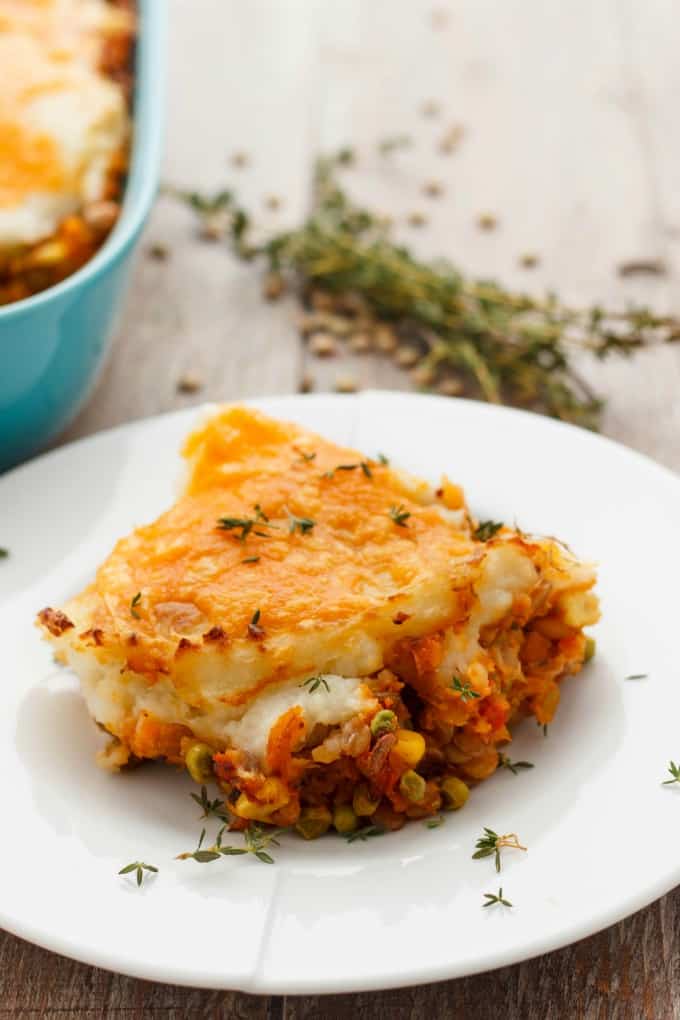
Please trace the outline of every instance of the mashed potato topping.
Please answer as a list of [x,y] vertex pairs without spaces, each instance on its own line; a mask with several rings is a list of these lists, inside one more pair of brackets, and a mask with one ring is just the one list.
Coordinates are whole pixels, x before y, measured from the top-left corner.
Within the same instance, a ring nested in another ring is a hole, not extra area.
[[44,609],[38,620],[57,652],[80,676],[91,714],[114,738],[109,764],[152,757],[191,764],[196,746],[211,760],[215,778],[229,794],[235,819],[300,825],[320,812],[330,825],[335,808],[350,808],[389,827],[455,804],[452,791],[492,774],[499,762],[498,746],[511,738],[509,724],[527,714],[548,723],[557,709],[561,679],[580,670],[588,648],[583,628],[598,619],[594,571],[556,541],[504,527],[479,530],[459,488],[444,478],[438,489],[299,428],[239,406],[218,409],[185,444],[189,472],[185,492],[168,512],[120,541],[83,593],[59,609]]

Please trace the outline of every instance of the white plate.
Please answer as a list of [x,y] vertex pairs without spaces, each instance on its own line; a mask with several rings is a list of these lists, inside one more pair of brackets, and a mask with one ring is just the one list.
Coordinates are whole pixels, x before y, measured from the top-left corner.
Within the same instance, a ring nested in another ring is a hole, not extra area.
[[[384,988],[461,976],[525,959],[588,935],[640,908],[680,882],[680,786],[661,786],[669,758],[680,759],[680,687],[677,662],[680,483],[669,471],[607,440],[539,417],[464,401],[384,393],[366,393],[352,397],[296,397],[259,400],[257,406],[372,454],[383,451],[401,466],[436,479],[443,470],[464,485],[476,512],[566,539],[581,555],[599,560],[603,621],[597,629],[598,654],[582,675],[564,683],[562,705],[546,739],[531,721],[520,726],[511,757],[533,760],[535,769],[515,776],[504,770],[476,789],[464,811],[447,815],[440,829],[414,822],[398,833],[352,845],[332,836],[311,844],[286,836],[272,867],[240,856],[204,866],[172,859],[193,846],[201,826],[186,777],[164,766],[111,777],[92,763],[100,737],[88,718],[72,678],[54,666],[31,621],[37,609],[61,601],[85,584],[117,538],[170,504],[178,472],[178,449],[197,412],[181,412],[106,432],[39,459],[0,479],[0,542],[12,555],[0,563],[0,637],[3,701],[0,723],[3,835],[0,845],[0,921],[8,930],[58,952],[129,975],[176,983],[270,993],[315,993]],[[529,852],[505,851],[500,877],[489,860],[470,859],[482,827],[517,833]],[[160,873],[140,888],[115,873],[137,857],[160,866]],[[482,909],[483,895],[501,886],[515,907]],[[646,680],[623,679],[642,672]]]

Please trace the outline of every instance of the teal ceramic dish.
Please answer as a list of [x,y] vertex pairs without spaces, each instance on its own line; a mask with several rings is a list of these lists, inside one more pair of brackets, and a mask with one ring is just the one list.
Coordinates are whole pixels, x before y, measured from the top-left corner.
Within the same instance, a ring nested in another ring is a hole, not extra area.
[[34,296],[0,308],[0,472],[44,447],[71,421],[91,393],[109,347],[116,316],[130,271],[131,256],[153,201],[158,184],[164,109],[165,45],[165,0],[138,0],[139,22],[135,57],[134,130],[130,167],[120,218],[105,244],[82,268],[58,284]]

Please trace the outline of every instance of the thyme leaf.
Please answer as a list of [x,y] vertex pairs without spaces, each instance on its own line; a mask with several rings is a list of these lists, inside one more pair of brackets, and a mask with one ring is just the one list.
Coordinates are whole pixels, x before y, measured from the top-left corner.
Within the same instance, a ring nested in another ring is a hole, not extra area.
[[451,688],[458,693],[459,693],[461,702],[465,703],[471,700],[480,698],[480,694],[472,688],[471,683],[468,681],[463,682],[459,677],[455,676],[452,681]]
[[299,517],[293,514],[289,514],[289,533],[293,535],[297,529],[300,533],[302,535],[309,533],[315,526],[316,522],[312,519],[308,517]]
[[330,692],[330,687],[325,677],[320,675],[316,675],[308,678],[298,685],[301,687],[308,687],[308,693],[313,693],[323,686],[327,692]]
[[125,875],[134,872],[136,873],[136,883],[139,888],[142,884],[144,879],[144,871],[147,871],[151,873],[158,873],[158,868],[150,864],[139,861],[135,861],[120,869],[118,873],[120,875]]
[[381,836],[385,834],[385,830],[379,826],[373,825],[368,825],[349,833],[343,834],[348,844],[357,841],[365,841],[370,838]]
[[389,516],[391,519],[397,526],[406,528],[408,526],[407,522],[411,515],[411,513],[405,510],[402,504],[390,507]]
[[503,889],[500,887],[497,894],[484,893],[484,896],[487,901],[481,906],[486,907],[494,905],[502,905],[508,907],[513,907],[512,903],[503,897]]
[[140,619],[141,617],[136,607],[138,606],[142,598],[141,591],[138,591],[131,601],[130,606],[130,612],[132,616],[136,619]]
[[488,521],[481,522],[473,533],[473,538],[478,541],[485,542],[491,539],[503,526],[502,522],[495,522],[491,520],[486,520]]
[[263,627],[258,624],[261,616],[261,611],[259,608],[255,610],[247,628],[249,637],[257,639],[263,637],[265,632]]
[[663,781],[662,785],[670,785],[680,781],[680,764],[676,764],[672,761],[669,761],[668,771],[673,778]]
[[515,775],[521,770],[526,770],[534,768],[534,764],[527,761],[519,761],[513,762],[505,755],[501,753],[499,757],[499,766],[507,769]]

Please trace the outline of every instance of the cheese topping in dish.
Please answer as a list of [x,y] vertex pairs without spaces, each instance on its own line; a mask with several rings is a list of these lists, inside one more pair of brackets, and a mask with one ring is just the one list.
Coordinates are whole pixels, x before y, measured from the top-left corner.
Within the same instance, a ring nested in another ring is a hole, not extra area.
[[[71,271],[75,246],[82,250],[94,239],[78,236],[78,247],[73,244],[74,229],[60,234],[62,225],[75,215],[102,233],[115,220],[115,209],[109,203],[117,197],[117,177],[123,169],[130,128],[126,79],[134,24],[131,11],[123,4],[100,0],[0,0],[0,67],[3,73],[0,94],[0,303],[21,297],[54,281],[45,271],[58,263]],[[53,245],[35,253],[31,247],[43,241]]]
[[79,674],[92,716],[114,737],[105,761],[117,767],[132,759],[157,758],[186,763],[193,775],[199,753],[229,796],[236,827],[255,820],[297,825],[304,836],[336,818],[368,817],[389,828],[459,803],[469,785],[493,773],[499,762],[499,746],[511,739],[509,724],[529,714],[545,725],[557,709],[561,680],[582,667],[588,645],[582,628],[598,619],[594,571],[558,542],[502,527],[482,542],[459,487],[444,478],[439,488],[303,430],[238,406],[219,410],[185,444],[189,472],[184,493],[170,510],[118,543],[88,589],[61,609],[44,609],[38,620],[60,657]]

